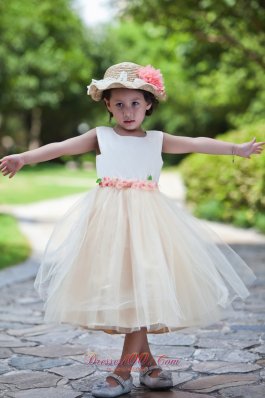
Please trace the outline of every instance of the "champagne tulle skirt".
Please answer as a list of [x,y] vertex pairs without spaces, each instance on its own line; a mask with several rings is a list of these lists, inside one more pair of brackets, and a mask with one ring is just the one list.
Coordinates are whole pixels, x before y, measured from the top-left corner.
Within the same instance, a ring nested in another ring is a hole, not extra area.
[[101,330],[107,333],[127,333],[139,330],[142,326],[147,328],[147,333],[163,333],[194,326],[204,326],[222,319],[225,307],[231,308],[232,301],[238,297],[245,299],[249,294],[247,287],[257,278],[247,264],[202,221],[198,220],[159,190],[123,189],[96,186],[71,207],[65,215],[56,225],[48,243],[34,285],[39,294],[45,302],[44,322],[67,323],[79,325],[92,330]]

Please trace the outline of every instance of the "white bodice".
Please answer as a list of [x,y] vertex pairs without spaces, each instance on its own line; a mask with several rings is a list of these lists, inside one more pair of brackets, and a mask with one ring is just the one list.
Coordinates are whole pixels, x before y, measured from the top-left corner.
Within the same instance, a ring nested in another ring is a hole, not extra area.
[[163,164],[162,154],[163,132],[159,131],[147,131],[145,136],[141,137],[129,136],[122,136],[116,133],[112,127],[96,127],[99,148],[101,153],[96,156],[96,162],[97,176],[101,178],[105,176],[127,179],[133,179],[146,180],[150,174],[152,176],[152,180],[158,182]]

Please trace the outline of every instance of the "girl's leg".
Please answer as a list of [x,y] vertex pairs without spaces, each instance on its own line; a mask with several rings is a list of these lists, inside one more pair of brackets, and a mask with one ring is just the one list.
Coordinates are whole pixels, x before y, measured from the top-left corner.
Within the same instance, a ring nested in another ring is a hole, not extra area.
[[[145,333],[143,340],[143,342],[139,355],[139,360],[141,364],[141,370],[145,370],[146,368],[150,366],[157,365],[157,364],[150,350],[150,348],[147,337],[147,333]],[[161,371],[158,369],[154,370],[148,375],[152,377],[157,377],[158,375]],[[147,329],[145,328],[144,328],[146,332]]]
[[[121,357],[119,363],[115,369],[113,373],[114,373],[120,376],[125,380],[130,377],[131,369],[134,363],[137,359],[142,349],[142,347],[145,343],[146,337],[146,328],[140,328],[142,330],[126,334],[125,337],[123,349]],[[115,386],[119,384],[112,378],[107,377],[106,380],[110,385]]]
[[[126,334],[122,353],[119,363],[115,369],[113,373],[114,373],[120,376],[125,380],[130,377],[131,369],[135,361],[139,358],[141,365],[141,369],[144,369],[148,366],[157,365],[157,364],[151,353],[147,338],[146,328],[141,328],[141,330],[139,331]],[[106,380],[111,386],[115,386],[118,384],[113,378],[107,377]],[[150,374],[151,377],[157,377],[160,371],[161,370],[153,370]]]

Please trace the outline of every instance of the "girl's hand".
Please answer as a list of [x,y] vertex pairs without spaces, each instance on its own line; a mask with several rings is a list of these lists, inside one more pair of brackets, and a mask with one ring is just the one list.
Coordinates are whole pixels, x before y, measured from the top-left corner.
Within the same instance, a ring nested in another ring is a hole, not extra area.
[[13,154],[15,155],[10,155],[3,157],[5,158],[0,159],[0,169],[4,177],[5,176],[9,174],[9,178],[12,178],[25,164],[23,157],[21,154]]
[[235,155],[243,157],[248,158],[250,159],[250,155],[255,154],[259,154],[261,153],[263,149],[263,144],[264,146],[265,142],[256,142],[256,138],[253,138],[252,141],[240,144],[237,144],[235,147]]

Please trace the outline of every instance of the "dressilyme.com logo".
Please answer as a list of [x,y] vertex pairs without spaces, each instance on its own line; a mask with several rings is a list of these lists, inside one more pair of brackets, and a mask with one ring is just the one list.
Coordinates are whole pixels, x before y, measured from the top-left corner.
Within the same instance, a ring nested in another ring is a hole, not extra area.
[[[108,357],[98,357],[95,352],[86,352],[84,360],[85,364],[97,366],[102,367],[107,370],[113,370],[113,367],[123,367],[125,366],[132,367],[131,371],[138,371],[142,368],[149,365],[149,353],[141,353],[139,356],[136,352],[124,357],[122,361],[119,359],[115,359]],[[175,358],[170,358],[162,354],[156,358],[157,365],[166,367],[175,366],[179,365],[181,359]],[[137,364],[139,366],[132,366]]]

